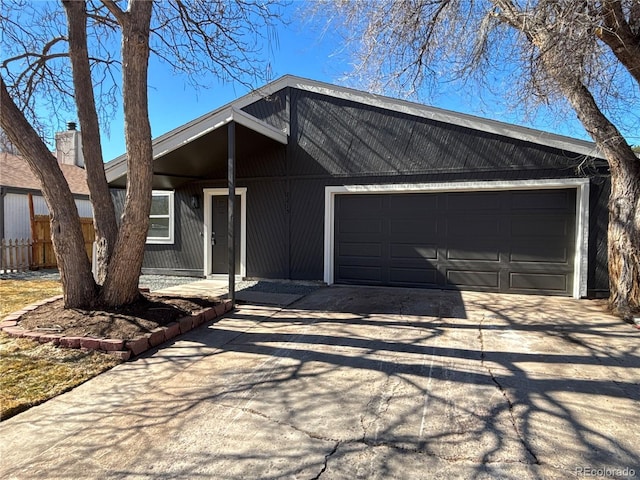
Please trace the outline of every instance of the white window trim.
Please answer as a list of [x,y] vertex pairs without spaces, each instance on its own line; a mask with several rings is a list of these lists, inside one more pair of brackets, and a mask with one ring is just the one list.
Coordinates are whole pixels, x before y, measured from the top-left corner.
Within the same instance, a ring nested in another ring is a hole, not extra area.
[[[168,214],[169,220],[169,237],[147,237],[146,244],[174,244],[175,216],[175,210],[174,206],[175,200],[175,192],[166,190],[152,190],[152,196],[165,196],[169,198],[168,204],[169,210]],[[151,220],[151,216],[149,216],[149,220]]]
[[[204,264],[203,268],[204,276],[207,277],[212,275],[211,264],[212,253],[211,244],[212,220],[212,200],[213,196],[228,196],[229,191],[228,188],[204,188],[203,195],[204,206],[203,211],[204,219],[203,230],[204,242],[203,246],[204,250]],[[241,222],[240,243],[240,271],[236,273],[236,278],[240,277],[240,279],[246,277],[246,201],[247,187],[235,187],[235,194],[240,197]]]
[[589,179],[583,178],[568,178],[564,179],[510,181],[483,181],[417,184],[346,185],[342,186],[325,186],[324,253],[324,282],[330,285],[334,283],[334,251],[335,234],[334,230],[335,210],[335,195],[340,194],[362,194],[427,193],[465,191],[488,191],[554,189],[576,188],[576,222],[573,294],[573,298],[581,298],[587,296],[588,248],[589,210]]

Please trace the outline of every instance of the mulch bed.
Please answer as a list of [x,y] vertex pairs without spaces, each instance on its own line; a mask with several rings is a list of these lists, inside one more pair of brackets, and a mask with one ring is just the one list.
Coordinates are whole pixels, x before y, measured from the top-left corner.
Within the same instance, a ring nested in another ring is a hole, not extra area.
[[78,348],[103,351],[118,355],[122,360],[126,360],[218,317],[230,310],[232,306],[231,301],[218,299],[173,297],[142,293],[139,301],[119,308],[99,310],[65,309],[61,297],[44,300],[6,317],[0,324],[0,328],[9,335],[28,338],[44,343],[50,342],[61,347]]
[[200,298],[186,298],[162,296],[145,293],[138,302],[115,309],[99,310],[64,309],[62,299],[40,306],[36,309],[23,314],[17,325],[29,331],[38,331],[67,336],[72,336],[120,339],[129,340],[146,333],[150,332],[159,327],[165,327],[181,318],[215,306],[219,301]]

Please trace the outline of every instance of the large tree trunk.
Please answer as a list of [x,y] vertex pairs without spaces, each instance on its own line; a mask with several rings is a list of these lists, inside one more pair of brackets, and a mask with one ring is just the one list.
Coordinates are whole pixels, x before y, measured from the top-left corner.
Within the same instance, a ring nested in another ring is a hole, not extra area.
[[87,19],[85,2],[64,0],[63,4],[67,13],[69,50],[75,91],[75,98],[82,135],[82,145],[88,184],[93,210],[94,224],[96,236],[96,272],[98,284],[102,284],[105,280],[109,260],[114,247],[118,231],[115,212],[104,169],[99,126],[90,67],[87,43]]
[[13,101],[8,92],[4,80],[0,78],[0,103],[2,107],[0,123],[10,140],[19,150],[42,185],[42,191],[51,216],[51,236],[63,287],[65,308],[92,308],[96,297],[96,285],[92,275],[90,262],[85,252],[84,242],[79,217],[73,196],[66,180],[56,160]]
[[579,119],[608,161],[611,175],[611,192],[609,201],[608,248],[609,285],[610,291],[609,303],[613,312],[622,317],[627,319],[640,309],[640,161],[613,123],[608,120],[598,106],[589,90],[585,87],[576,73],[566,66],[561,52],[554,48],[553,39],[543,30],[538,30],[533,36],[534,41],[542,53],[542,59],[547,71],[554,79],[576,112]]
[[[607,154],[611,169],[611,194],[609,199],[608,252],[610,287],[610,305],[614,311],[624,318],[628,319],[635,313],[640,312],[640,160],[633,155],[629,156],[624,146],[617,152],[611,152],[611,157]],[[600,147],[614,150],[615,144]]]
[[141,270],[148,227],[151,199],[153,171],[152,164],[152,142],[148,111],[147,83],[150,23],[153,2],[145,1],[132,1],[128,12],[119,15],[123,31],[122,57],[123,61],[123,102],[125,118],[125,135],[128,162],[127,191],[123,215],[118,237],[101,294],[104,304],[117,306],[135,301],[139,297],[138,283]]

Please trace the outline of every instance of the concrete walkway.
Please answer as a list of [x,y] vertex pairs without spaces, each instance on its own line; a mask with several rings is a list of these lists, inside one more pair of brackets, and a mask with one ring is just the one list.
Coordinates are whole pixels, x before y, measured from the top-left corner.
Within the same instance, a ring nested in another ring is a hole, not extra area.
[[[158,290],[154,293],[169,295],[184,296],[218,297],[222,298],[227,296],[228,292],[228,280],[206,279],[183,284]],[[241,289],[236,286],[236,298],[237,302],[262,305],[287,306],[300,299],[303,295],[294,293],[278,293],[261,291],[266,287],[260,286],[260,282],[255,286]],[[270,285],[277,285],[277,282],[268,282],[261,282]],[[286,290],[286,286],[281,288]]]
[[640,478],[640,332],[603,312],[598,303],[559,298],[373,288],[328,287],[316,291],[287,308],[245,305],[213,325],[202,327],[153,354],[119,366],[65,394],[0,424],[0,478],[13,479],[318,479],[490,479]]

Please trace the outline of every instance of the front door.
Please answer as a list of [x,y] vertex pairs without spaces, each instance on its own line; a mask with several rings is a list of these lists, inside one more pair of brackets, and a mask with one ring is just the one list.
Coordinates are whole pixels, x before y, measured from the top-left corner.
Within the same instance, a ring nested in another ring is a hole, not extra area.
[[[212,234],[211,239],[212,245],[211,249],[212,255],[212,274],[224,274],[228,273],[228,196],[216,195],[212,197]],[[240,274],[241,238],[241,197],[236,194],[234,221],[235,264],[236,274]]]

